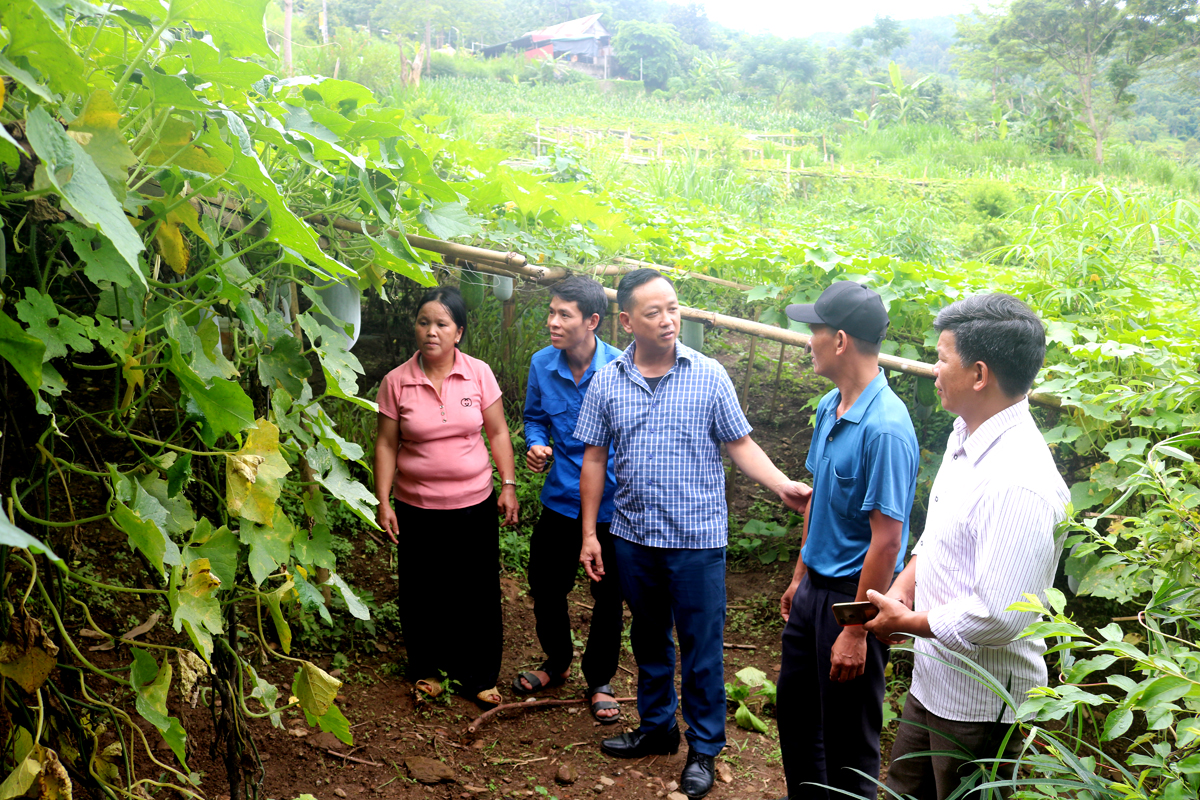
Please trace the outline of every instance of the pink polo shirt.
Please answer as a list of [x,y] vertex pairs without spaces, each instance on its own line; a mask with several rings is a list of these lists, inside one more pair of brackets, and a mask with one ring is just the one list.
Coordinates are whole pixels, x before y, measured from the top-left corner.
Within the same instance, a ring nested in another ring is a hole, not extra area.
[[404,503],[426,509],[452,509],[468,507],[483,502],[492,491],[492,470],[490,458],[482,436],[483,410],[500,398],[501,391],[490,367],[485,362],[457,351],[454,367],[444,380],[440,398],[420,367],[416,355],[387,374],[381,384],[377,398],[380,413],[399,421],[400,429],[394,495]]

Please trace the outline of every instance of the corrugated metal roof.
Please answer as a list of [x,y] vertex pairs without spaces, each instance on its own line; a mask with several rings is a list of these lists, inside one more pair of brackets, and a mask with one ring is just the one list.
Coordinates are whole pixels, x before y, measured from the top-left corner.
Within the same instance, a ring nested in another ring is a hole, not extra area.
[[608,36],[609,32],[599,23],[600,13],[565,22],[526,34],[533,37],[538,41],[549,39],[569,39]]

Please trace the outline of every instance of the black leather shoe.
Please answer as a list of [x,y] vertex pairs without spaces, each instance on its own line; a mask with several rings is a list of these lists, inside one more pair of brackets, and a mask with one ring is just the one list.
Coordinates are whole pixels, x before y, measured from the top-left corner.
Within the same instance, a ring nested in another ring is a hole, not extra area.
[[[676,754],[680,743],[680,732],[677,724],[673,723],[666,731],[645,732],[640,729],[601,741],[601,751],[617,758],[637,758],[649,755]],[[709,770],[711,776],[711,758]]]
[[686,763],[682,773],[679,787],[681,792],[691,798],[700,798],[705,796],[712,788],[714,781],[714,757],[701,754],[693,750],[689,750]]

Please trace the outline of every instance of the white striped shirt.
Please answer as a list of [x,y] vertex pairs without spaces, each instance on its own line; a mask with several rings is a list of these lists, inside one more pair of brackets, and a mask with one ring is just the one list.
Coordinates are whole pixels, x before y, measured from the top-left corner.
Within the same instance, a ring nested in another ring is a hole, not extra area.
[[[949,720],[990,723],[999,717],[1003,702],[983,684],[924,654],[966,666],[950,653],[961,653],[988,671],[1019,705],[1032,687],[1046,685],[1045,641],[1034,638],[1016,639],[1034,619],[1034,613],[1005,611],[1027,593],[1045,598],[1045,589],[1052,586],[1063,543],[1055,534],[1057,524],[1064,519],[1069,492],[1028,409],[1025,399],[988,419],[970,437],[963,419],[957,418],[932,489],[926,527],[913,553],[916,560],[915,611],[928,611],[929,625],[940,647],[929,640],[917,639],[912,692],[931,713]],[[1004,722],[1014,721],[1012,710],[1004,710]]]

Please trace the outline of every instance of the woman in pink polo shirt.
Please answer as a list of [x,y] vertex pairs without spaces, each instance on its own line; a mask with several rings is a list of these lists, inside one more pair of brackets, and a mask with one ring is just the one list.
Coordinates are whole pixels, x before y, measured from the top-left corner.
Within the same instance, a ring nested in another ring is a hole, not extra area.
[[[488,706],[502,702],[496,687],[502,652],[502,622],[500,601],[498,508],[507,526],[518,523],[513,450],[496,380],[489,365],[457,350],[467,322],[464,300],[454,287],[436,287],[422,297],[415,328],[419,351],[409,360],[386,375],[379,390],[375,472],[379,524],[402,549],[398,555],[399,590],[398,605],[408,658],[408,676],[427,694],[439,693],[438,671],[458,682],[462,694]],[[492,463],[480,430],[485,430],[503,484],[498,498],[493,488]]]

